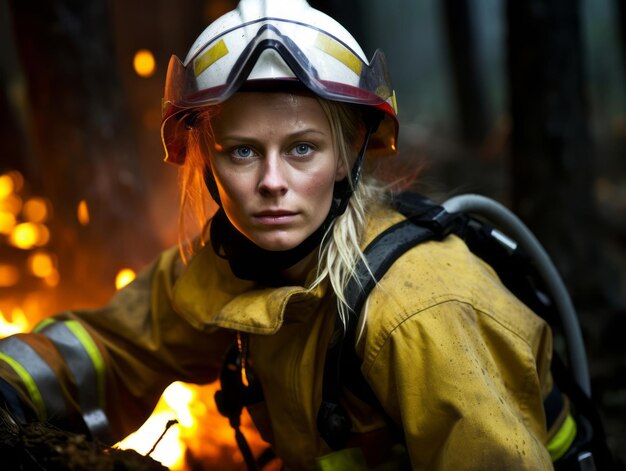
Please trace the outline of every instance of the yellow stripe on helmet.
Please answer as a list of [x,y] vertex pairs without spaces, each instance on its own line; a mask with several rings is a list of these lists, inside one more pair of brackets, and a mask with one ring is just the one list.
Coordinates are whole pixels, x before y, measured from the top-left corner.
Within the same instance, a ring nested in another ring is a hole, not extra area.
[[321,33],[318,33],[315,43],[315,46],[319,49],[342,63],[347,67],[353,71],[356,75],[360,76],[362,71],[363,62],[348,49],[340,43]]
[[398,108],[396,95],[395,90],[392,92],[391,101],[391,105],[393,108],[397,116],[398,113]]
[[195,61],[194,66],[194,73],[197,78],[204,70],[205,70],[217,61],[229,53],[229,51],[223,39],[222,39],[209,49],[198,57]]

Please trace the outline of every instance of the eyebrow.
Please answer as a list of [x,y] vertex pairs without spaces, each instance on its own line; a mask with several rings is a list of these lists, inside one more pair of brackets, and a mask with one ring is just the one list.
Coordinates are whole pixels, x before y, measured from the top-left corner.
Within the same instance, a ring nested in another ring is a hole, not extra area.
[[[322,136],[326,136],[327,134],[320,130],[313,128],[307,128],[293,133],[286,136],[287,139],[296,139],[302,136],[309,134],[317,134]],[[256,138],[243,135],[233,134],[228,133],[220,138],[220,141],[229,140],[246,141],[255,142],[260,140]]]

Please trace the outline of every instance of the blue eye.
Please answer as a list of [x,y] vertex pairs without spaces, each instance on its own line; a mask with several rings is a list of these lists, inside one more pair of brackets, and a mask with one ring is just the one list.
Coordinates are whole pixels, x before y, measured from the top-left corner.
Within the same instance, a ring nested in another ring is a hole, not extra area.
[[311,153],[313,150],[311,145],[302,143],[304,144],[299,144],[294,147],[293,152],[298,156],[305,156]]
[[233,149],[232,153],[235,157],[240,158],[248,158],[252,156],[253,154],[253,150],[249,147],[245,146],[241,146],[234,149]]

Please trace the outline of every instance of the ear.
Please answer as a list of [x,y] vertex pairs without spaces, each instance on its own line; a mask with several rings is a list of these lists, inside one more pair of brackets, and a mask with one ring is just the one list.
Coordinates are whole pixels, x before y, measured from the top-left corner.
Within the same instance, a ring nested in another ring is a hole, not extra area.
[[337,162],[335,180],[337,182],[342,180],[346,177],[348,172],[346,164],[344,160],[345,159],[339,158]]

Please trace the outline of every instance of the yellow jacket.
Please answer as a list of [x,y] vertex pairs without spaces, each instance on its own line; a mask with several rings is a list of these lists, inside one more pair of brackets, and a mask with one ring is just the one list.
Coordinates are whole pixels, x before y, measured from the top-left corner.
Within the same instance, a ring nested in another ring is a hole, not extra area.
[[[550,329],[502,286],[491,268],[472,255],[458,238],[451,236],[440,242],[427,242],[407,252],[395,263],[369,297],[357,350],[363,359],[362,371],[389,417],[402,428],[412,470],[450,470],[553,469],[546,447],[547,435],[542,402],[552,386],[549,368],[552,347]],[[311,290],[295,286],[269,288],[233,277],[227,262],[217,257],[209,244],[199,251],[187,267],[183,267],[175,247],[163,253],[148,270],[122,291],[103,309],[60,314],[55,320],[71,324],[73,332],[86,332],[82,342],[97,368],[98,401],[92,408],[105,412],[114,440],[137,428],[147,417],[163,389],[174,380],[201,383],[216,380],[224,356],[234,341],[234,330],[249,333],[249,361],[262,386],[265,401],[250,411],[259,429],[289,470],[325,469],[323,456],[333,455],[319,435],[315,421],[320,401],[324,359],[336,315],[335,299],[323,285]],[[45,326],[36,333],[15,337],[45,360],[57,377],[68,421],[88,418],[82,410],[81,381],[73,378],[68,363],[50,339]],[[368,456],[391,435],[382,415],[347,392],[343,402],[352,418],[355,441]],[[29,380],[5,351],[0,356],[0,376],[17,389],[23,401],[42,414],[50,401],[44,390],[38,406],[34,389],[44,383]],[[369,219],[364,245],[403,216],[390,210],[376,210]]]

